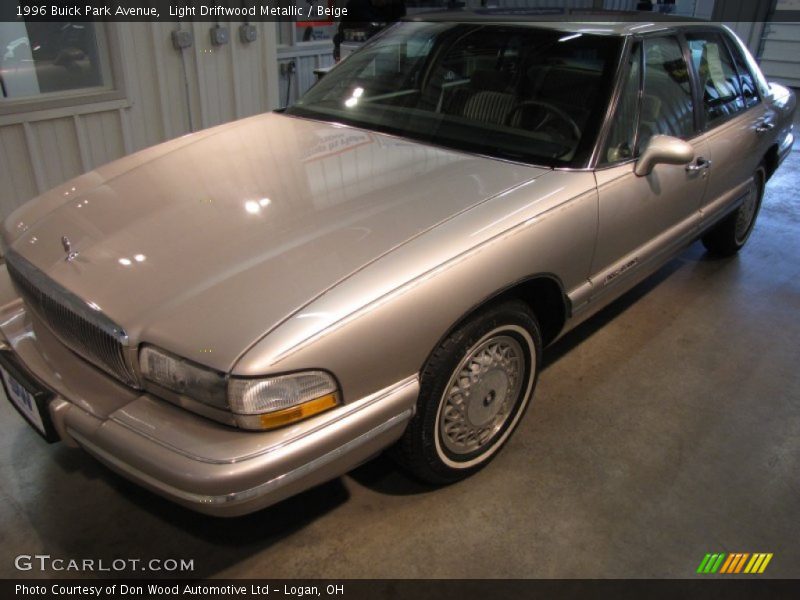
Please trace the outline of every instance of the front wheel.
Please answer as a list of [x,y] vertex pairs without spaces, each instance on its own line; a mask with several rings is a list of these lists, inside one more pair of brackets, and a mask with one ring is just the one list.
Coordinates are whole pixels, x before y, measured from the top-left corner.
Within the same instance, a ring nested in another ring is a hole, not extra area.
[[497,453],[517,426],[533,394],[538,375],[542,343],[539,325],[529,307],[521,301],[513,300],[489,308],[475,315],[455,330],[432,354],[422,372],[416,413],[393,453],[400,464],[420,479],[435,484],[448,484],[467,477],[487,464]]
[[753,175],[747,195],[739,208],[724,219],[716,226],[703,236],[702,241],[709,252],[721,256],[729,256],[738,252],[746,243],[754,227],[760,208],[764,192],[766,176],[764,166],[760,166]]

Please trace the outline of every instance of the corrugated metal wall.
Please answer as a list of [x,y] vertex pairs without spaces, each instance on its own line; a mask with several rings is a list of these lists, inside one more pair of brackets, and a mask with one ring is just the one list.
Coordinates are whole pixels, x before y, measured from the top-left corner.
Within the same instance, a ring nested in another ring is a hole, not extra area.
[[794,22],[771,22],[766,25],[764,33],[763,44],[760,55],[760,62],[763,70],[768,79],[787,85],[800,88],[800,23]]
[[[676,0],[675,5],[675,9],[672,14],[684,16],[695,16],[698,10],[704,10],[700,5],[704,0]],[[638,0],[604,0],[603,7],[608,10],[619,10],[632,11],[637,9]]]
[[247,46],[238,40],[238,23],[230,23],[231,43],[217,47],[210,45],[209,23],[183,23],[182,27],[192,29],[195,44],[184,52],[185,71],[180,52],[173,49],[170,36],[177,23],[107,24],[115,30],[123,72],[114,75],[122,78],[126,98],[119,100],[32,112],[0,116],[0,217],[4,218],[28,199],[78,174],[137,150],[189,132],[275,108],[279,103],[275,23],[256,23],[259,38]]
[[593,5],[593,0],[500,0],[489,0],[487,6],[495,6],[501,8],[591,8]]
[[762,35],[765,24],[762,22],[747,21],[745,22],[728,22],[724,24],[729,27],[737,34],[748,47],[754,56],[758,56]]
[[306,47],[302,45],[280,48],[278,52],[278,64],[287,64],[292,61],[296,61],[297,69],[295,74],[291,76],[291,86],[288,85],[290,76],[279,69],[279,105],[284,106],[290,104],[300,97],[317,80],[313,69],[330,66],[334,63],[333,54],[333,43],[310,45]]
[[637,0],[604,0],[604,8],[608,10],[635,10],[637,4]]
[[[593,0],[489,0],[487,5],[505,8],[567,8],[588,9],[594,7],[595,3]],[[709,0],[676,0],[674,15],[694,16],[696,12],[698,3],[706,2]],[[607,10],[631,11],[636,9],[639,0],[603,0],[602,7]]]

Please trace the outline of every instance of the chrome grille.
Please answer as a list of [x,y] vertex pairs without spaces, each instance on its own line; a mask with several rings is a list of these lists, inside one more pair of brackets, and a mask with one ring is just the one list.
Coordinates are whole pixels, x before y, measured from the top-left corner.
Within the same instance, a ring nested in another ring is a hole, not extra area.
[[140,387],[129,357],[127,336],[124,330],[99,311],[92,308],[85,302],[48,277],[20,255],[9,249],[6,256],[8,272],[25,302],[66,346],[94,365],[132,387]]

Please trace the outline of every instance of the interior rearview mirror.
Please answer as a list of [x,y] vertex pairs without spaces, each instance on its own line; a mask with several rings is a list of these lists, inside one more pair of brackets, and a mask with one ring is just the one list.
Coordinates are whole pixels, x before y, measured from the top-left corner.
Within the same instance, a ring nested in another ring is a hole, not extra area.
[[655,135],[650,140],[637,162],[634,171],[637,176],[645,176],[651,173],[656,164],[662,164],[685,165],[692,161],[695,153],[693,147],[685,141],[674,137],[663,135]]

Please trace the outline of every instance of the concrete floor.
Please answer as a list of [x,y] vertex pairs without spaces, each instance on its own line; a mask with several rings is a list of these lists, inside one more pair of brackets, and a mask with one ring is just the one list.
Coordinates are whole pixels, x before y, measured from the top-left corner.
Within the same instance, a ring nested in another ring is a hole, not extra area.
[[744,253],[731,260],[711,260],[697,243],[659,273],[549,350],[535,401],[515,436],[490,467],[465,482],[437,491],[412,482],[384,459],[377,459],[345,477],[254,515],[233,521],[200,517],[151,495],[106,470],[82,452],[44,444],[3,400],[0,408],[0,577],[21,576],[13,568],[14,555],[41,553],[68,558],[181,557],[194,559],[194,577],[522,577],[691,577],[706,552],[773,552],[765,577],[800,577],[800,280],[800,152],[795,152],[770,184],[758,225]]

